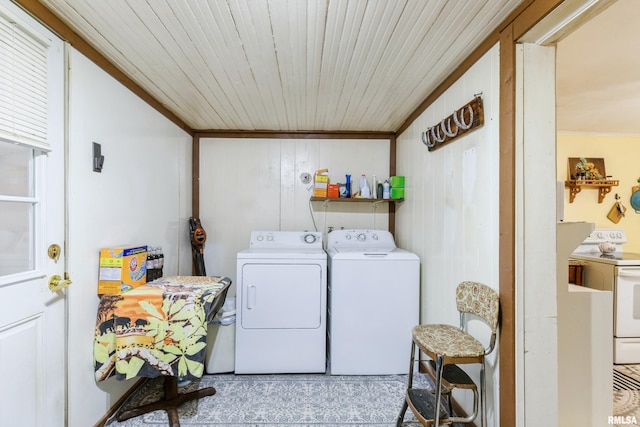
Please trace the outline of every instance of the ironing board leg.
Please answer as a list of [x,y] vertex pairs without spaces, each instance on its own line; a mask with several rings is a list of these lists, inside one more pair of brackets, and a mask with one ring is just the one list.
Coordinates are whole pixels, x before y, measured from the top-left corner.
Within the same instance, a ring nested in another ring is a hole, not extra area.
[[164,410],[167,412],[170,427],[180,427],[178,412],[178,407],[185,402],[207,396],[215,395],[216,391],[214,387],[210,387],[183,394],[178,393],[178,377],[168,376],[164,378],[164,396],[161,400],[124,411],[117,417],[118,421],[122,421],[150,412],[158,410]]

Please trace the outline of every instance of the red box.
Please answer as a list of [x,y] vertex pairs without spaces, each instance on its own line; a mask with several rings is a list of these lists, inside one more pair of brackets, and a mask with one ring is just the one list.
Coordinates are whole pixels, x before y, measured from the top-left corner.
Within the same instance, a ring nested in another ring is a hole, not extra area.
[[339,185],[337,184],[329,184],[328,187],[328,197],[331,198],[339,198]]

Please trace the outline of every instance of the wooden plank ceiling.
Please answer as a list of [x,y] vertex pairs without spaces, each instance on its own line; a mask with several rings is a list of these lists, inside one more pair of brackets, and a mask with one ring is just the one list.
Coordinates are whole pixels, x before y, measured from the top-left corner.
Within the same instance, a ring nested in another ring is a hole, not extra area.
[[194,130],[347,131],[395,132],[436,86],[505,19],[524,0],[156,0],[40,0],[43,4],[120,69]]

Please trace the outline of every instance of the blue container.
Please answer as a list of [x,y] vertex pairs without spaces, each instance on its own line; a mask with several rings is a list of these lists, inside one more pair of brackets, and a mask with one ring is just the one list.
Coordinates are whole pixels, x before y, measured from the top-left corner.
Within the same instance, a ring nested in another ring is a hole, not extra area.
[[345,182],[346,190],[346,198],[350,198],[351,196],[351,175],[347,174],[346,177],[346,184]]

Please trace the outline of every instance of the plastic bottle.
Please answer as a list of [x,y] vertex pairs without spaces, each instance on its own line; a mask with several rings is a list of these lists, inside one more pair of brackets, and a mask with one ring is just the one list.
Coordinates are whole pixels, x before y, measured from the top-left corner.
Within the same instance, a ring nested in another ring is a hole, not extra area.
[[153,270],[152,248],[153,247],[148,247],[147,253],[146,268],[146,281],[149,282],[153,280],[152,276]]
[[377,175],[373,175],[372,180],[371,196],[373,199],[377,199],[377,186],[378,182],[376,176]]
[[352,175],[348,174],[346,176],[346,185],[345,183],[346,189],[346,198],[350,198],[351,196],[351,176]]
[[385,180],[383,184],[383,199],[389,199],[390,197],[390,185],[388,181],[389,180]]
[[360,196],[363,198],[369,198],[371,197],[371,193],[366,176],[365,174],[362,174],[360,180]]
[[157,247],[159,254],[159,267],[157,271],[157,274],[158,278],[163,277],[163,276],[164,256],[161,245]]
[[151,256],[153,265],[152,272],[152,280],[154,280],[158,278],[158,269],[159,259],[157,249],[156,247],[152,247],[152,254]]
[[160,256],[159,249],[158,247],[154,247],[153,255],[154,269],[154,280],[160,277],[159,273],[160,269]]

